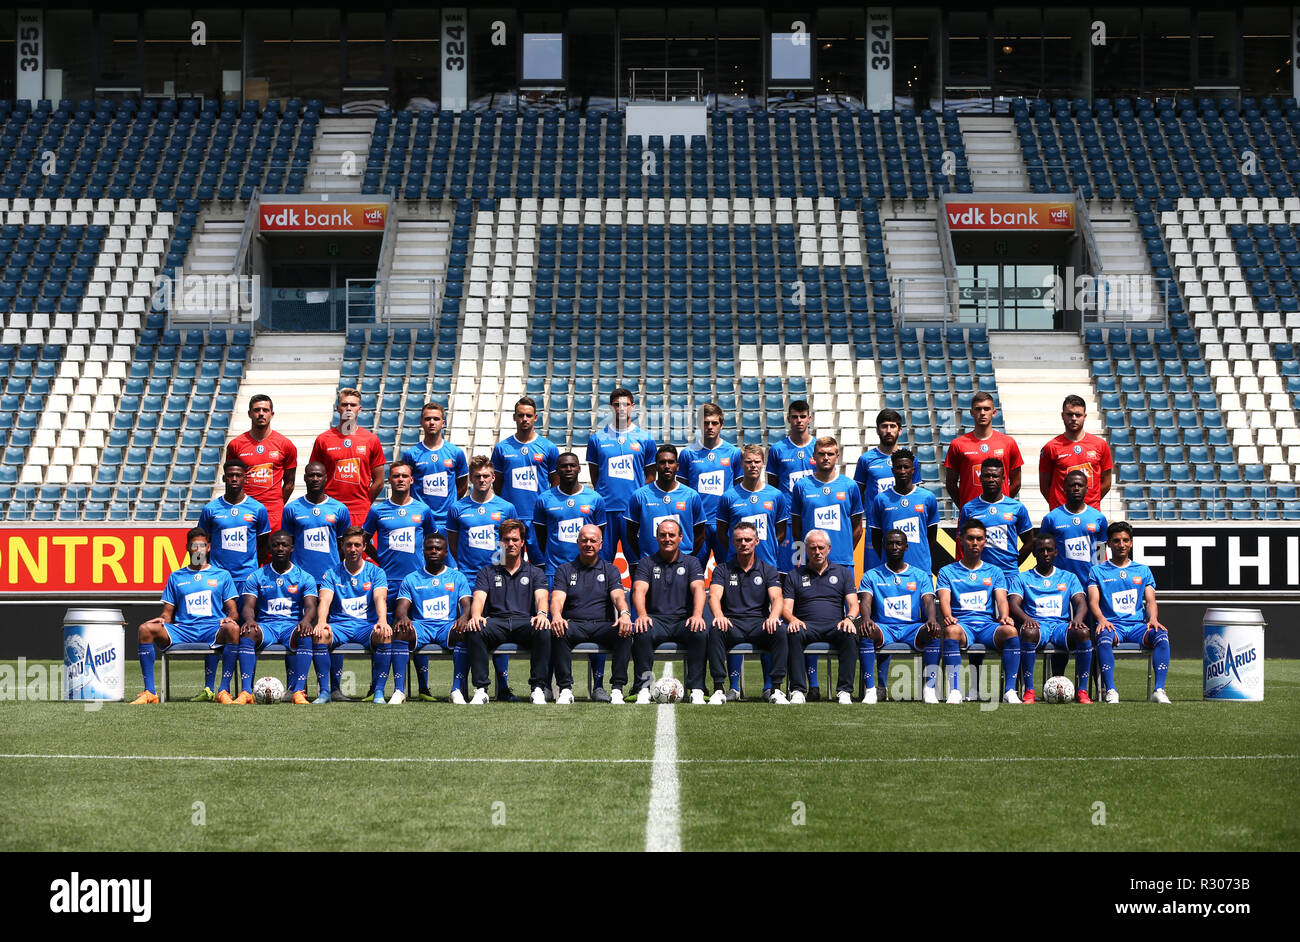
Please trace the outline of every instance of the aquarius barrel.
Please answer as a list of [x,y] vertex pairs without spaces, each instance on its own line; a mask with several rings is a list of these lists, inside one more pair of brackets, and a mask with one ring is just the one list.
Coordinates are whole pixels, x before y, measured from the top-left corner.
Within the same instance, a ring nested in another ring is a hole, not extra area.
[[91,700],[122,701],[124,692],[125,672],[124,616],[120,610],[89,608],[72,608],[67,611],[64,620],[64,682],[63,699],[68,700]]
[[1203,621],[1203,653],[1204,699],[1258,701],[1264,699],[1264,631],[1266,624],[1261,611],[1251,609],[1211,608],[1206,611]]

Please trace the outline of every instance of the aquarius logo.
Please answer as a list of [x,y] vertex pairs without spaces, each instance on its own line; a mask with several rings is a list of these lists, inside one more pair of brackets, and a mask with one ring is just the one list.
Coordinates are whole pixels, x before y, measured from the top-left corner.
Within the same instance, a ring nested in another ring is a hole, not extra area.
[[1242,682],[1238,669],[1255,661],[1257,654],[1255,647],[1251,646],[1234,655],[1230,645],[1225,646],[1223,656],[1206,666],[1206,679],[1210,680],[1222,677],[1226,683],[1229,670],[1238,683]]

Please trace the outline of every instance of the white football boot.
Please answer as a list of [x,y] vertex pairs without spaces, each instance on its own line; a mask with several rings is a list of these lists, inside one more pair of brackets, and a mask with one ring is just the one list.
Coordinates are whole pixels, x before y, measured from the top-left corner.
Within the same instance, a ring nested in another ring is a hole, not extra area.
[[649,687],[643,687],[637,694],[635,702],[639,705],[652,703],[652,693]]
[[784,692],[778,688],[773,690],[770,703],[782,705],[788,705],[791,701],[786,696]]
[[878,701],[877,689],[873,686],[866,690],[861,701],[864,704],[876,704]]
[[852,694],[848,691],[839,691],[837,694],[837,703],[844,705],[852,704]]
[[794,705],[801,705],[806,703],[806,697],[803,691],[795,690],[790,694],[788,702]]
[[708,705],[724,705],[727,701],[727,697],[726,692],[720,689],[716,689],[708,700]]
[[565,689],[561,690],[555,702],[560,705],[568,705],[574,703],[574,696],[572,690],[566,687]]
[[472,705],[484,705],[490,703],[490,698],[486,688],[476,688],[473,696],[469,703]]
[[963,696],[960,690],[956,689],[952,689],[947,693],[946,703],[951,705],[963,703]]
[[388,705],[398,705],[404,703],[406,700],[406,695],[404,691],[399,689],[388,699]]
[[940,702],[938,698],[936,688],[928,685],[923,688],[923,702],[929,704],[937,704]]
[[690,703],[693,705],[703,705],[707,702],[703,690],[698,688],[690,690]]
[[609,701],[611,705],[623,705],[625,702],[623,693],[621,688],[615,688],[610,691],[610,699]]
[[1120,703],[1120,698],[1117,689],[1111,688],[1105,692],[1104,698],[1104,702],[1108,704]]
[[532,703],[538,705],[545,705],[547,701],[546,700],[545,693],[541,687],[534,687],[530,698]]
[[458,688],[454,688],[450,695],[450,703],[458,705],[465,705],[467,702],[462,691]]
[[1008,704],[1022,704],[1022,701],[1016,691],[1013,689],[1005,692],[1003,700]]
[[1166,692],[1163,688],[1155,688],[1150,695],[1150,702],[1165,704],[1170,704],[1171,702]]

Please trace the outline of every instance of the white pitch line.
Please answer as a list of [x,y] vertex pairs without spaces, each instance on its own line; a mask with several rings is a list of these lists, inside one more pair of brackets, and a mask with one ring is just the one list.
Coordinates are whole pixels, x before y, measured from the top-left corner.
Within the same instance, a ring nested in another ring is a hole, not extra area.
[[[660,704],[657,709],[654,756],[651,774],[651,788],[646,827],[645,852],[681,852],[680,789],[677,767],[677,753],[674,708],[669,704]],[[671,662],[664,665],[663,677],[671,677]]]
[[[615,764],[654,765],[659,759],[635,758],[493,757],[389,757],[169,755],[0,753],[0,760],[129,761],[152,762],[267,762],[333,764],[502,764],[604,765]],[[1255,754],[1248,755],[1098,756],[1012,757],[971,757],[949,756],[919,757],[817,757],[677,758],[674,764],[723,765],[770,764],[879,764],[952,763],[975,764],[983,763],[1122,762],[1248,761],[1299,760],[1298,754]]]

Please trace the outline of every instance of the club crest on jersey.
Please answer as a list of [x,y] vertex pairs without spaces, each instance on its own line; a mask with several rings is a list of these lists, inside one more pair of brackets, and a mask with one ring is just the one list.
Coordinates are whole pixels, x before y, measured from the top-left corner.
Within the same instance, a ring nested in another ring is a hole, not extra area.
[[756,575],[752,578],[755,585],[761,585],[763,580],[761,575]]
[[486,509],[480,506],[477,510],[478,515],[483,515],[487,513]]
[[[1076,516],[1072,518],[1072,524],[1077,526],[1081,523],[1081,519]],[[1090,527],[1091,530],[1091,524]]]
[[1082,453],[1083,449],[1080,445],[1073,446],[1073,453],[1077,455]]
[[257,445],[255,450],[258,455],[265,453],[265,449],[264,445]]
[[313,508],[312,511],[312,515],[318,517],[320,516],[320,509],[318,508]]
[[352,440],[349,438],[345,438],[343,443],[346,448],[350,448],[352,445]]
[[398,513],[399,517],[406,517],[406,512],[405,508],[399,508]]
[[908,498],[902,498],[900,501],[900,506],[906,508],[910,506],[910,502]]
[[678,567],[677,572],[678,575],[684,575],[685,573],[685,567]]
[[836,585],[839,581],[837,576],[831,575],[828,580],[831,585]]
[[276,586],[279,587],[283,587],[285,581],[281,578],[277,578],[276,582]]
[[823,487],[822,492],[824,496],[828,495],[832,492],[831,491],[829,487]]
[[711,462],[716,460],[716,456],[714,452],[708,452],[706,458],[707,461]]
[[240,513],[239,508],[232,508],[230,511],[230,515],[233,517],[238,517]]
[[989,447],[987,443],[981,444],[979,448],[980,452],[985,453],[989,452]]
[[571,498],[566,500],[565,505],[570,508],[575,507],[575,501]]
[[671,502],[671,495],[664,495],[662,501],[665,505]]

